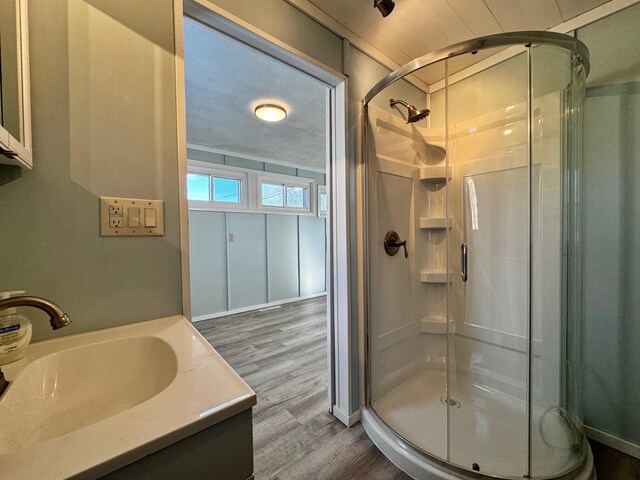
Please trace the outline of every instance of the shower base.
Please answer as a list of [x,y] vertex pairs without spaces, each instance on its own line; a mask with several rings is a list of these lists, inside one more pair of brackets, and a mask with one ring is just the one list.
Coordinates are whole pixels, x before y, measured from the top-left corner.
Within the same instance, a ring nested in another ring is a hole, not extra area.
[[[436,457],[471,470],[475,463],[482,474],[505,477],[522,477],[525,473],[528,451],[526,403],[518,398],[478,385],[463,377],[459,377],[451,382],[451,394],[459,403],[460,407],[449,409],[449,456],[447,460],[447,408],[441,401],[441,397],[446,391],[446,372],[434,370],[426,370],[408,380],[371,404],[378,416],[399,435],[412,444]],[[543,421],[544,441],[539,426],[545,410],[533,408],[533,417],[532,461],[533,477],[548,477],[564,473],[576,466],[581,459],[571,448],[571,432],[564,420],[554,413],[546,415]],[[389,458],[410,474],[412,469],[406,469],[383,448],[376,439],[376,433],[371,431],[373,417],[365,417],[365,427],[374,441]],[[451,477],[414,475],[417,478],[453,478]],[[591,478],[591,466],[586,473],[577,478]]]

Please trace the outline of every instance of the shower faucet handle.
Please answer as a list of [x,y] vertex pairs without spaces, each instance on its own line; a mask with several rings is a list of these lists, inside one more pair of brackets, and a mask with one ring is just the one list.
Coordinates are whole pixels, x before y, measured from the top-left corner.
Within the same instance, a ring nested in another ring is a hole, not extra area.
[[397,232],[392,230],[387,232],[384,239],[384,248],[386,253],[390,256],[394,256],[399,252],[400,247],[404,247],[404,254],[405,258],[408,258],[407,241],[401,241],[399,236]]

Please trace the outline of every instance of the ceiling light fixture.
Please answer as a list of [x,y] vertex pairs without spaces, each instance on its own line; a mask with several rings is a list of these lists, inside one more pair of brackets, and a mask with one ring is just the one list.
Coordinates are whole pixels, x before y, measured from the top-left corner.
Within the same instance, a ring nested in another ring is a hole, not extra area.
[[393,10],[395,6],[395,4],[393,0],[374,0],[374,7],[378,9],[382,15],[383,17],[387,17]]
[[262,104],[257,106],[256,105],[254,112],[256,117],[264,121],[271,122],[276,122],[281,121],[286,118],[287,114],[286,110],[282,106],[275,104]]

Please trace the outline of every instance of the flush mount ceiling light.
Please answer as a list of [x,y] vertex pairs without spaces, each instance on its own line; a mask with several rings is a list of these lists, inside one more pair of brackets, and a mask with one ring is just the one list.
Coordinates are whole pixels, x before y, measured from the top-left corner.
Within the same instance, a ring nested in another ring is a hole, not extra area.
[[382,15],[384,17],[388,16],[393,10],[395,6],[395,4],[393,0],[374,0],[374,7],[378,9]]
[[282,106],[275,104],[262,104],[255,107],[254,113],[256,117],[264,121],[271,122],[276,122],[281,121],[286,118],[287,114],[286,110]]

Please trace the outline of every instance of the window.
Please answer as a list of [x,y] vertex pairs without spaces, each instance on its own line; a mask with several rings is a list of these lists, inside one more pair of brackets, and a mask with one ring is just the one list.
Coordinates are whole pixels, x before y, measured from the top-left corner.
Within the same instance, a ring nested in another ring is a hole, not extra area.
[[241,191],[242,181],[237,178],[226,178],[222,176],[188,173],[187,178],[187,182],[188,200],[210,202],[222,202],[239,204],[242,203]]
[[241,172],[213,169],[206,167],[189,167],[187,178],[187,197],[190,203],[190,208],[218,210],[236,209],[240,208],[245,210],[246,206],[245,195],[247,175]]
[[318,217],[327,217],[328,207],[327,194],[327,190],[326,186],[322,185],[323,186],[318,186]]
[[293,208],[307,208],[307,189],[298,187],[291,187],[287,186],[286,189],[287,194],[286,197],[286,206]]
[[241,199],[241,179],[234,179],[218,177],[213,177],[213,200],[215,201],[235,203],[240,203]]
[[[318,210],[321,196],[316,192],[313,179],[227,165],[214,164],[190,159],[187,170],[187,195],[190,210],[213,211],[221,212],[238,211],[257,213],[273,213],[295,215],[322,215]],[[324,203],[326,207],[326,187],[321,186],[325,193]]]
[[210,199],[209,175],[204,175],[192,173],[187,173],[187,184],[188,198],[189,200],[204,201],[208,202]]
[[272,209],[307,212],[311,211],[309,203],[310,192],[312,187],[312,181],[296,177],[284,177],[267,175],[263,175],[259,177],[260,192],[259,205],[259,209]]
[[263,183],[262,188],[261,205],[266,206],[283,207],[285,206],[284,199],[284,185],[276,185],[267,183]]

